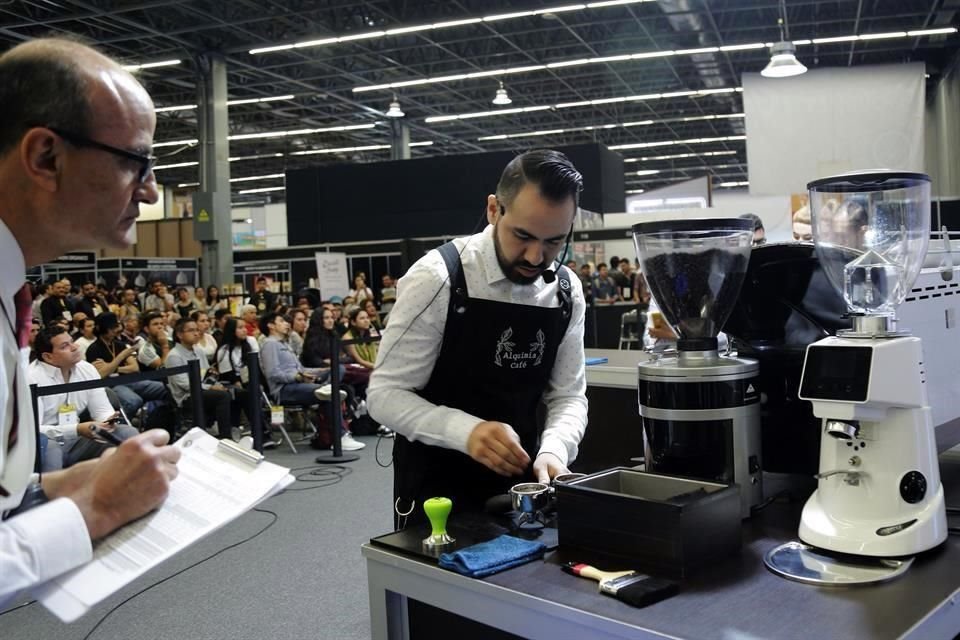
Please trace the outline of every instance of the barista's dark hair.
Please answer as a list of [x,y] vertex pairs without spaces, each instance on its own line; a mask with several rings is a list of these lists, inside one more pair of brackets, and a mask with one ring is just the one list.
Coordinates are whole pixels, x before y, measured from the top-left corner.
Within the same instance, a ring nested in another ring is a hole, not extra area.
[[89,102],[89,83],[75,56],[69,54],[78,43],[65,39],[54,38],[46,41],[50,46],[29,46],[25,51],[18,46],[0,57],[0,156],[8,153],[30,128],[38,126],[56,127],[83,136],[89,136],[93,111]]
[[511,204],[521,189],[528,183],[537,185],[542,196],[550,201],[561,202],[570,196],[579,205],[579,195],[583,187],[583,179],[580,173],[563,153],[552,150],[534,150],[520,155],[511,160],[505,168],[496,189],[496,194],[501,206],[501,213]]

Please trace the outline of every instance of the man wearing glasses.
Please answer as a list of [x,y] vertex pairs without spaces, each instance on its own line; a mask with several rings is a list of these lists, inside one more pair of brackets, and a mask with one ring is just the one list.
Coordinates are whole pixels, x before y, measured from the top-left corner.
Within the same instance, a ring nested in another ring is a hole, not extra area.
[[0,525],[0,610],[21,592],[91,560],[92,542],[152,510],[164,500],[177,470],[178,450],[166,445],[169,435],[163,430],[147,431],[124,442],[109,455],[43,476],[40,486],[30,484],[36,449],[25,352],[29,329],[29,294],[23,286],[26,265],[39,265],[71,250],[129,246],[140,203],[154,203],[158,197],[151,152],[155,121],[154,105],[143,87],[114,61],[79,43],[45,38],[21,44],[0,57],[0,260],[0,419],[0,512],[7,518]]

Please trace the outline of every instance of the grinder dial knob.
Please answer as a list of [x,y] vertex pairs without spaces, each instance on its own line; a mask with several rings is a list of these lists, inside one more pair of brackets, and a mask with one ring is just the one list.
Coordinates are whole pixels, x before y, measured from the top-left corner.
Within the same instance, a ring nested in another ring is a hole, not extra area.
[[927,489],[927,482],[923,474],[918,471],[908,471],[901,479],[899,487],[901,496],[906,503],[913,504],[920,502],[924,499]]

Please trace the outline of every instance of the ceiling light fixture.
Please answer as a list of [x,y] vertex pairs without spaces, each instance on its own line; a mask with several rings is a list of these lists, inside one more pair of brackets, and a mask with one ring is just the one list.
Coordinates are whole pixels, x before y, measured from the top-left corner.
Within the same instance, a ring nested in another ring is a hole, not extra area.
[[270,46],[251,49],[249,53],[253,55],[303,48],[326,46],[358,40],[399,35],[425,31],[438,30],[488,22],[497,22],[547,14],[553,14],[570,11],[597,9],[615,6],[652,2],[656,0],[609,0],[582,4],[577,4],[480,17],[468,18],[367,32],[322,38],[294,43]]
[[775,44],[771,48],[771,57],[769,62],[765,68],[761,71],[761,76],[769,78],[780,78],[798,76],[808,71],[807,67],[800,62],[796,57],[796,47],[790,42],[782,41]]
[[725,150],[721,151],[715,151],[695,153],[686,153],[666,155],[652,156],[636,158],[628,158],[624,159],[624,163],[629,163],[681,159],[699,157],[730,155],[736,154],[737,150]]
[[734,113],[730,114],[713,114],[701,116],[671,118],[660,120],[648,120],[611,124],[595,125],[562,129],[543,130],[485,136],[477,138],[477,141],[490,141],[529,137],[534,137],[579,132],[589,132],[599,130],[607,130],[620,127],[627,128],[660,124],[667,124],[677,122],[686,122],[725,119],[736,119],[745,117],[745,113]]
[[[301,129],[271,132],[263,132],[244,134],[236,134],[227,137],[228,141],[241,141],[255,139],[266,139],[310,135],[321,133],[341,132],[345,131],[366,130],[374,128],[374,123],[358,125],[344,125],[311,129]],[[199,139],[185,139],[180,140],[156,142],[152,145],[153,149],[174,146],[191,146],[199,143]]]
[[736,136],[727,136],[704,138],[695,138],[680,140],[670,140],[651,142],[614,145],[609,147],[610,150],[621,150],[643,148],[653,148],[665,146],[700,144],[719,142],[729,142],[742,141],[746,139],[746,135],[740,135]]
[[[705,53],[728,52],[752,49],[772,48],[776,44],[771,42],[756,42],[692,49],[650,51],[601,57],[583,58],[566,61],[555,61],[548,64],[541,64],[466,73],[455,73],[434,77],[420,78],[375,85],[361,85],[351,89],[355,93],[391,90],[404,87],[425,85],[541,71],[567,66],[595,64],[602,64],[679,56],[693,56]],[[838,44],[851,41],[876,39],[878,35],[886,37],[895,37],[889,34],[862,34],[811,40],[794,40],[793,45],[798,46],[816,44]],[[958,32],[956,27],[943,28],[906,32],[902,37],[919,37],[952,34]]]
[[131,72],[146,69],[178,65],[182,63],[180,59],[172,59],[170,60],[128,65],[123,65],[123,69]]
[[506,90],[502,81],[501,81],[497,90],[495,96],[492,101],[492,104],[500,106],[508,105],[513,102],[509,96]]
[[[227,106],[232,106],[257,103],[262,103],[285,100],[293,100],[296,96],[292,94],[287,95],[257,98],[231,100],[227,102]],[[198,108],[198,104],[185,104],[154,108],[156,113],[160,113],[190,110],[194,110]]]
[[453,115],[433,116],[425,118],[425,123],[433,123],[454,121],[548,110],[573,108],[615,103],[640,102],[686,96],[693,98],[709,95],[742,92],[741,86],[734,88],[710,89],[705,90],[664,93],[609,98],[577,102],[505,109]]
[[281,187],[270,187],[250,189],[242,190],[238,191],[238,194],[241,195],[261,193],[280,191],[286,190],[282,185]]
[[[789,39],[789,29],[786,23],[786,13],[785,0],[780,0],[780,15],[778,19],[778,24],[780,36],[780,41],[774,44],[770,49],[771,57],[769,62],[761,72],[762,77],[773,78],[781,78],[801,75],[807,71],[807,67],[796,59],[796,45]],[[827,39],[831,42],[847,41],[847,37]],[[849,38],[856,40],[858,36],[854,35]]]
[[726,182],[721,182],[715,186],[722,188],[733,188],[738,187],[749,186],[749,181],[730,181]]
[[395,93],[392,101],[389,105],[389,109],[385,114],[386,117],[393,118],[401,118],[405,116],[405,113],[401,110],[399,102]]

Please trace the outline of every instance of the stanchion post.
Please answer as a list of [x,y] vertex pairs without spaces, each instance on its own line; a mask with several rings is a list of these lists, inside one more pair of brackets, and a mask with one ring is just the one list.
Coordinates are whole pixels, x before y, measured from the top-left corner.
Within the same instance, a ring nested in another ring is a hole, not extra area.
[[263,453],[264,433],[265,427],[263,417],[260,388],[260,369],[258,353],[252,351],[247,354],[248,384],[248,417],[250,421],[254,447],[258,452]]

